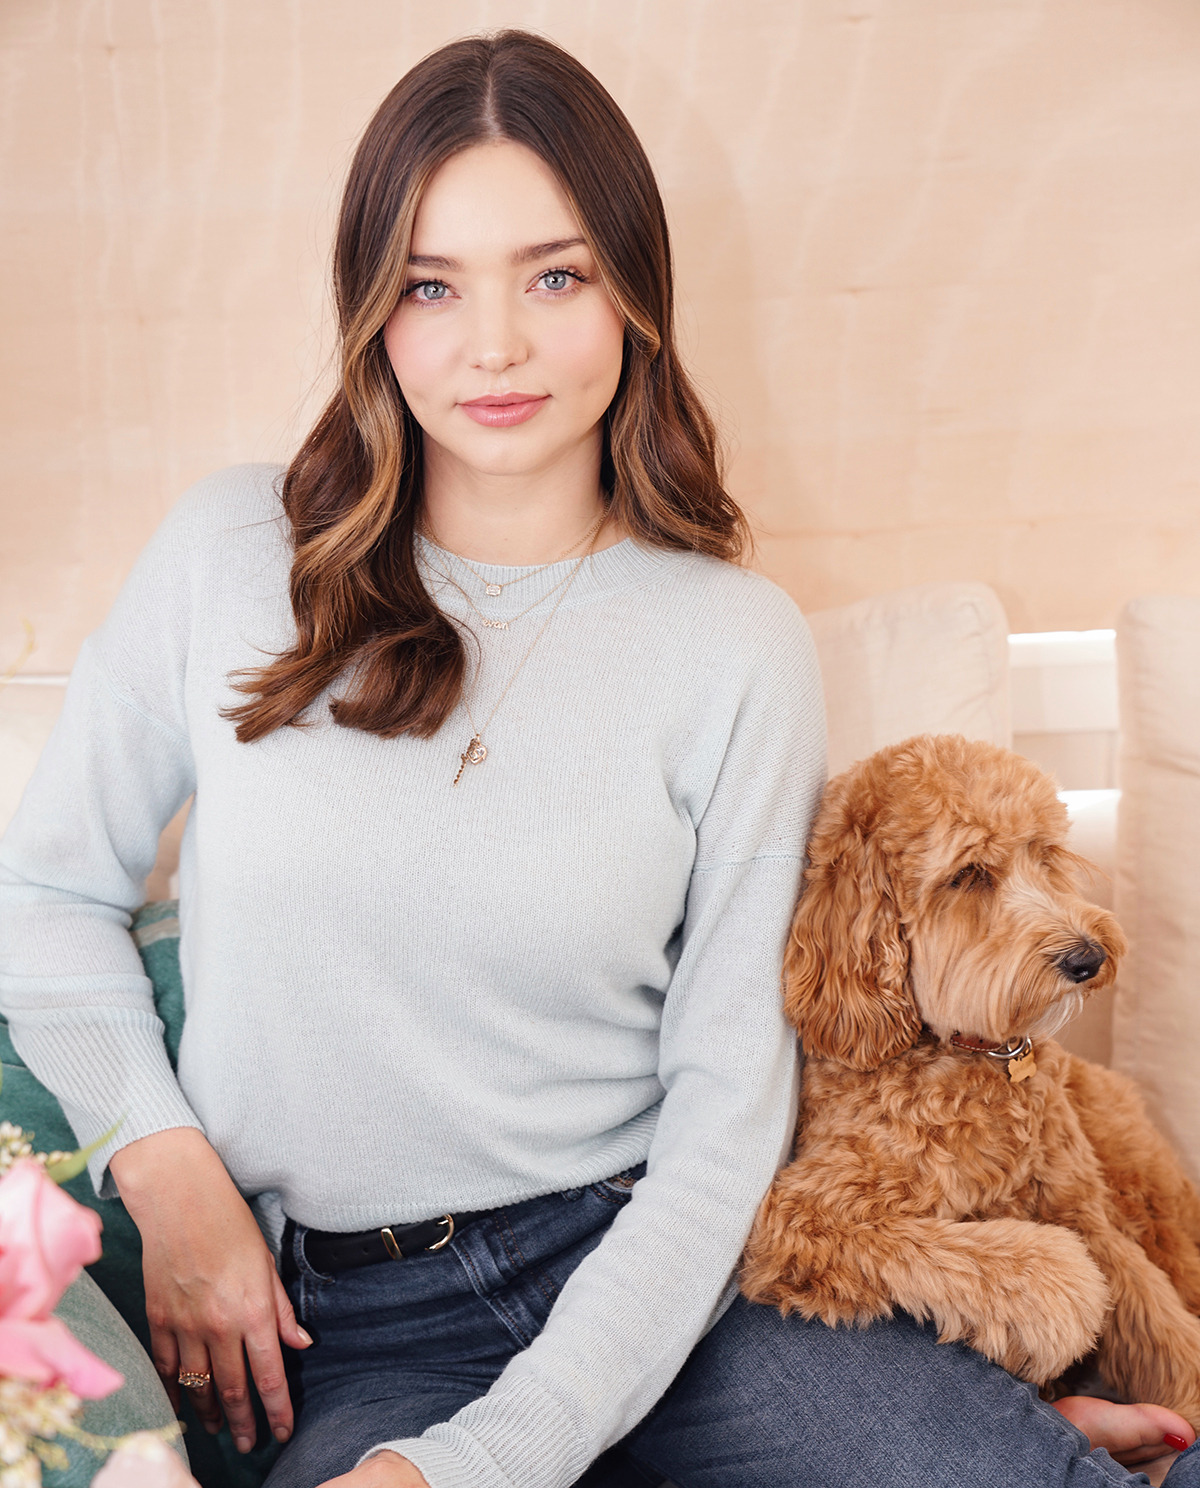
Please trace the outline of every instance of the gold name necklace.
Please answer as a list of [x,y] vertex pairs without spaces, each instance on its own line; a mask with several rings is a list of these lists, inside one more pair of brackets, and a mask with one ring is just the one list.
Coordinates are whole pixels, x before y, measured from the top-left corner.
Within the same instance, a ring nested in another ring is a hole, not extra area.
[[421,555],[421,561],[447,584],[457,589],[485,628],[507,631],[510,625],[521,619],[542,604],[566,585],[570,583],[574,575],[573,571],[536,599],[522,611],[506,620],[494,619],[485,616],[463,586],[438,565],[426,553]]

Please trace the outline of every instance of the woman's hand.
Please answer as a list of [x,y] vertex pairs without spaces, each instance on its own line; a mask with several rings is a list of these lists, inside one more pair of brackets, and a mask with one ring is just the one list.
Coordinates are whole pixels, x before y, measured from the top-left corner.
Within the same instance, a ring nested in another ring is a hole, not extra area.
[[141,1233],[147,1308],[154,1361],[177,1413],[180,1408],[179,1372],[211,1374],[213,1383],[188,1391],[197,1415],[209,1431],[219,1430],[223,1410],[239,1451],[248,1452],[254,1446],[256,1432],[247,1378],[247,1360],[275,1438],[284,1442],[292,1434],[293,1416],[279,1340],[301,1350],[312,1340],[298,1323],[267,1246],[251,1212],[203,1134],[192,1128],[177,1128],[135,1141],[115,1154],[110,1165],[122,1198]]
[[319,1488],[428,1488],[427,1481],[416,1467],[405,1458],[393,1452],[385,1450],[373,1456],[348,1473],[328,1481]]

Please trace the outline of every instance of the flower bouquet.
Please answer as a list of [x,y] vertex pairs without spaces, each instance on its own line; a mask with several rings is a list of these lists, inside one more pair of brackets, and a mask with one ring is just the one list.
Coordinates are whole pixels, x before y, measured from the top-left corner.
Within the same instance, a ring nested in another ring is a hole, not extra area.
[[65,1471],[70,1463],[62,1439],[75,1441],[99,1454],[114,1453],[94,1480],[96,1488],[197,1488],[178,1455],[157,1433],[141,1433],[125,1439],[99,1438],[79,1425],[85,1402],[102,1398],[123,1386],[123,1376],[83,1347],[53,1312],[66,1288],[77,1278],[83,1266],[99,1258],[101,1218],[57,1187],[83,1169],[90,1152],[35,1154],[26,1134],[8,1122],[0,1123],[0,1488],[41,1488],[43,1467]]

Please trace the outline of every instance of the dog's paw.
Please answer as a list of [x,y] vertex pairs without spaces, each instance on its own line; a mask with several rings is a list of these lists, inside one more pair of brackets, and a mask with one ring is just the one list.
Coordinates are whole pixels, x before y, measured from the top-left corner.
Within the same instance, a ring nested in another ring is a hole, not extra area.
[[870,1287],[862,1276],[829,1268],[791,1264],[779,1275],[771,1265],[752,1262],[744,1267],[740,1279],[741,1292],[749,1301],[775,1307],[785,1316],[796,1314],[807,1321],[820,1321],[831,1327],[846,1325],[863,1327],[871,1322],[892,1317],[895,1310],[886,1292],[879,1287]]
[[1110,1307],[1110,1292],[1104,1277],[1079,1235],[1058,1226],[1011,1222],[1014,1233],[1002,1266],[990,1265],[982,1278],[978,1302],[960,1330],[950,1318],[942,1337],[959,1337],[1019,1378],[1043,1385],[1094,1348]]

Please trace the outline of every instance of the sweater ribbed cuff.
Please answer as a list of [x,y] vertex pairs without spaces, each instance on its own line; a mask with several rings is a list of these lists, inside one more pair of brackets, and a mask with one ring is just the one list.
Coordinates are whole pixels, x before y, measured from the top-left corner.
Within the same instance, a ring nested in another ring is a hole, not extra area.
[[365,1454],[361,1461],[384,1449],[394,1451],[410,1460],[425,1477],[431,1488],[566,1488],[585,1472],[589,1459],[578,1434],[559,1403],[532,1380],[518,1379],[500,1386],[457,1413],[451,1421],[430,1427],[421,1437],[381,1443]]
[[48,1021],[41,1027],[36,1019],[22,1019],[19,1051],[28,1064],[46,1074],[46,1083],[51,1090],[78,1092],[76,1098],[61,1096],[61,1103],[81,1146],[90,1145],[115,1126],[113,1134],[91,1157],[88,1166],[97,1195],[103,1199],[119,1196],[107,1168],[113,1154],[130,1143],[163,1130],[189,1126],[203,1131],[203,1126],[185,1098],[175,1078],[163,1044],[161,1023],[155,1018],[129,1009],[109,1021],[97,1021],[68,1035]]

